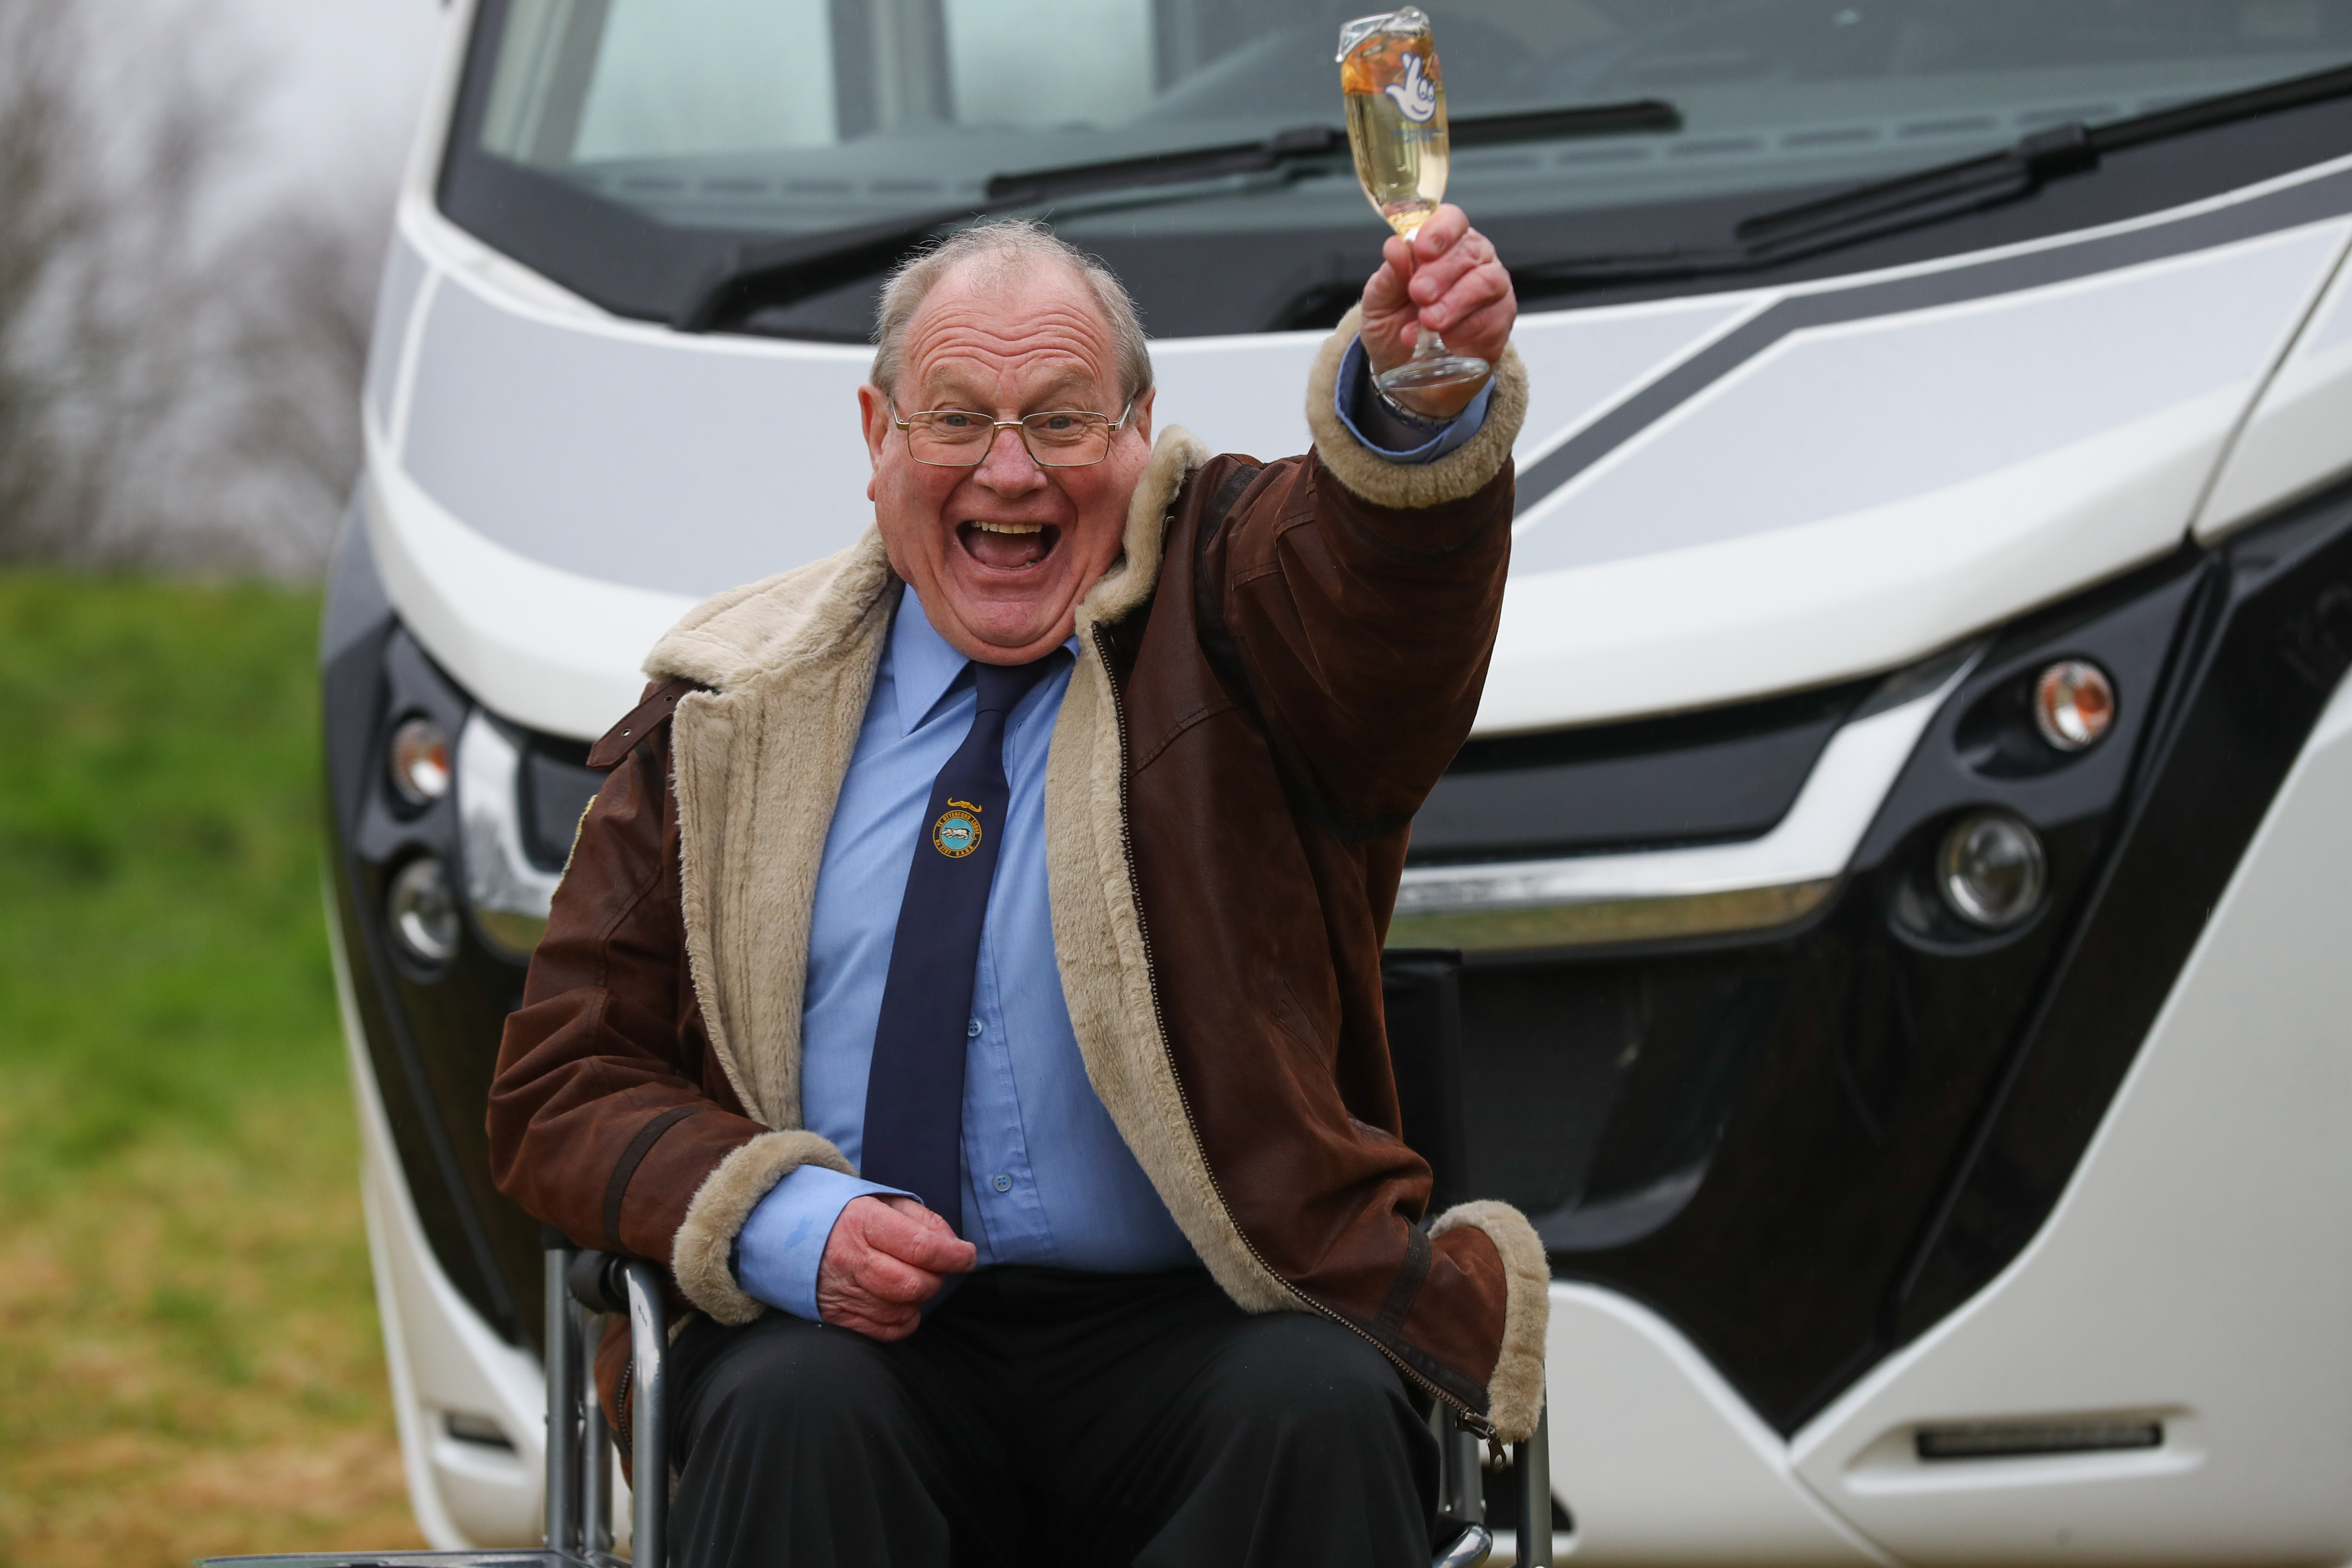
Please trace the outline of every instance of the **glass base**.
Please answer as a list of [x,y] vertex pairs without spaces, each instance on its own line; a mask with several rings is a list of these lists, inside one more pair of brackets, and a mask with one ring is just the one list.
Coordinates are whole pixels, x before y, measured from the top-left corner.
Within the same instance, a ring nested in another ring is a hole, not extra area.
[[1492,373],[1489,363],[1479,357],[1441,352],[1427,358],[1414,357],[1373,378],[1382,390],[1390,392],[1433,389],[1481,382]]

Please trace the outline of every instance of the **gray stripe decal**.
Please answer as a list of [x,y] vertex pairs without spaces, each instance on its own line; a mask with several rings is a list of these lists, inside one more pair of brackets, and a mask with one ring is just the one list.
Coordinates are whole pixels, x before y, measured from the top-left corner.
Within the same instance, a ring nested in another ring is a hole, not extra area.
[[1515,516],[1523,516],[1583,470],[1724,375],[1796,331],[2014,292],[2191,252],[2352,212],[2352,169],[2164,224],[1949,269],[1783,300],[1660,377],[1517,475]]

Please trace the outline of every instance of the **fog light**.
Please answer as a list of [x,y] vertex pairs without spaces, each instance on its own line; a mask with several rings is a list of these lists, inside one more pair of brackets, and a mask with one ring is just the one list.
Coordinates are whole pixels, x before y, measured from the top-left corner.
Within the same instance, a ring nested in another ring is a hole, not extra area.
[[2011,927],[2032,915],[2040,900],[2047,875],[2044,854],[2037,836],[2027,823],[2007,812],[1987,811],[1965,816],[1946,834],[1937,858],[1937,884],[1943,899],[1955,913],[1974,925],[1995,930]]
[[2045,742],[2058,751],[2069,752],[2083,751],[2098,742],[2110,730],[2116,715],[2116,695],[2107,675],[2097,666],[2084,660],[2066,660],[2052,665],[2042,673],[2035,687],[2033,708],[2037,729]]
[[396,793],[409,805],[422,807],[446,796],[452,779],[450,747],[445,732],[436,721],[425,716],[414,716],[403,721],[394,732],[388,761],[389,776]]
[[445,867],[439,859],[425,855],[409,862],[395,875],[387,896],[387,914],[395,940],[411,957],[430,966],[444,963],[456,954],[459,944],[460,919]]

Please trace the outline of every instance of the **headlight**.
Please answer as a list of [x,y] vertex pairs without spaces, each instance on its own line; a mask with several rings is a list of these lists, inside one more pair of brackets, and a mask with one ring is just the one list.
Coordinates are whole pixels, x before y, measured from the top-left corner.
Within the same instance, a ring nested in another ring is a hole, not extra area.
[[397,942],[413,960],[429,966],[438,966],[455,956],[459,944],[460,919],[446,868],[439,858],[426,854],[408,862],[395,874],[386,896],[386,917]]
[[411,806],[423,807],[446,795],[453,777],[448,740],[441,726],[430,718],[420,715],[407,718],[394,731],[387,761],[390,781],[400,798]]
[[2033,719],[2042,739],[2055,750],[2068,753],[2085,750],[2102,739],[2114,723],[2116,708],[2115,691],[2106,673],[2095,664],[2078,659],[2057,662],[2044,669],[2036,682],[2033,697]]
[[1937,885],[1952,911],[1973,925],[1990,930],[2007,929],[2025,921],[2038,906],[2046,880],[2046,858],[2038,836],[2024,820],[2004,811],[1981,811],[1964,817],[1945,835],[1937,861]]

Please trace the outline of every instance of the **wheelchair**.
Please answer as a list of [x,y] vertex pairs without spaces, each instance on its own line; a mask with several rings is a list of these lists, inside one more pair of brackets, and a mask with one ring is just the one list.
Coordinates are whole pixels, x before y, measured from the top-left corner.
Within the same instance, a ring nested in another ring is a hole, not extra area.
[[[546,1464],[543,1549],[275,1554],[205,1559],[197,1568],[665,1568],[669,1486],[635,1486],[630,1491],[630,1554],[617,1555],[614,1532],[614,1440],[595,1390],[593,1360],[607,1314],[625,1317],[630,1342],[631,1475],[668,1478],[666,1271],[647,1259],[573,1248],[558,1232],[545,1231]],[[1391,952],[1383,966],[1391,1044],[1406,1140],[1433,1168],[1433,1213],[1462,1196],[1468,1140],[1461,1106],[1456,953]],[[1436,1534],[1447,1542],[1432,1568],[1480,1568],[1495,1544],[1486,1519],[1481,1440],[1439,1403],[1430,1417],[1441,1448]],[[1553,1561],[1547,1415],[1529,1439],[1512,1446],[1511,1480],[1517,1496],[1518,1568],[1551,1568]]]

